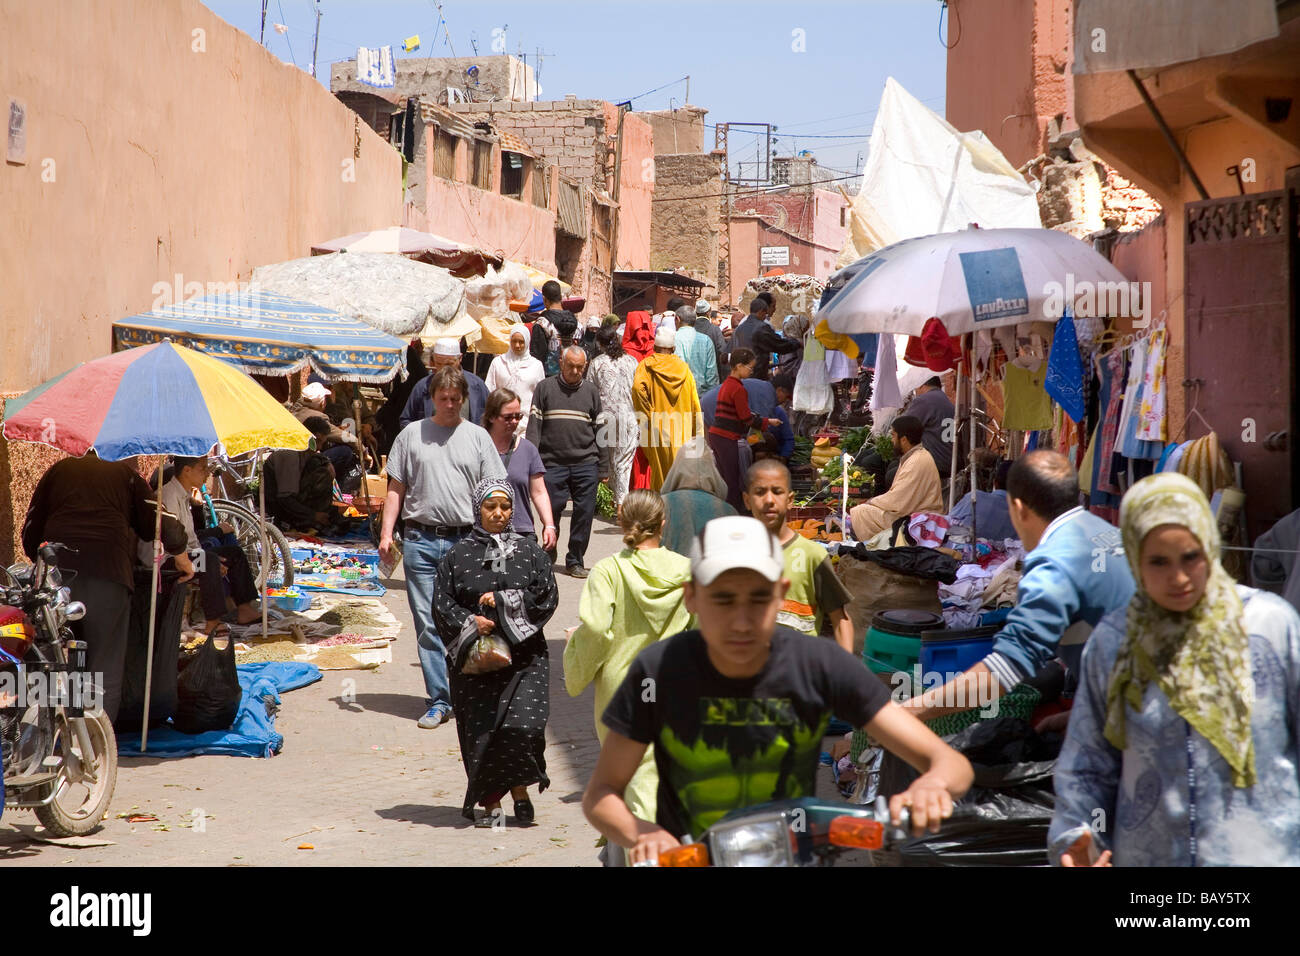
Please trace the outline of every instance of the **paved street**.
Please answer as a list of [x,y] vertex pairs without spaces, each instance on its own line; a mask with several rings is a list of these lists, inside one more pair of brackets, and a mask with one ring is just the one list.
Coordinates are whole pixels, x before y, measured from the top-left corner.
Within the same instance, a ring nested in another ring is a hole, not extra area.
[[[508,798],[506,829],[476,830],[459,813],[466,783],[453,723],[431,731],[417,728],[415,721],[423,712],[424,693],[404,587],[399,579],[383,599],[404,625],[393,651],[394,660],[375,671],[329,671],[314,685],[284,694],[276,728],[286,737],[282,753],[268,760],[218,756],[123,760],[108,820],[96,836],[115,842],[113,846],[77,849],[34,842],[17,828],[37,825],[33,813],[8,811],[0,822],[0,865],[51,864],[148,866],[205,865],[596,865],[595,834],[581,814],[580,797],[597,755],[591,689],[575,701],[563,689],[562,658],[565,628],[575,623],[582,582],[559,573],[560,606],[547,629],[551,653],[551,704],[547,756],[551,787],[535,801],[537,826],[515,827]],[[617,525],[597,519],[587,559],[588,566],[622,546]],[[116,814],[129,811],[156,815],[161,823],[128,824]],[[355,681],[355,702],[342,701],[347,681]],[[203,816],[203,828],[186,827]]]

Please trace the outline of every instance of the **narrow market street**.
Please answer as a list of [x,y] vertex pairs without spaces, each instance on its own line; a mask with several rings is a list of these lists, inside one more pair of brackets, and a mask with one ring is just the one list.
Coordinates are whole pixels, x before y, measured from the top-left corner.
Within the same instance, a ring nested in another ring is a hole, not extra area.
[[[582,582],[558,571],[559,606],[547,630],[551,664],[547,760],[551,786],[539,797],[532,792],[538,818],[534,827],[516,827],[507,807],[506,829],[478,830],[460,816],[465,780],[454,724],[423,731],[415,723],[424,710],[424,692],[401,570],[382,600],[403,624],[390,663],[373,670],[324,671],[321,681],[283,695],[275,729],[285,737],[282,753],[268,760],[221,756],[122,759],[110,812],[102,829],[84,841],[114,845],[78,848],[34,841],[28,836],[37,825],[34,814],[9,810],[0,826],[0,865],[219,866],[310,865],[512,865],[597,866],[596,834],[583,817],[580,799],[597,755],[591,687],[575,700],[565,692],[562,663],[566,628],[576,623]],[[616,524],[597,518],[587,559],[591,564],[622,547]],[[159,821],[129,824],[123,814],[152,815]],[[561,523],[561,543],[566,540],[568,516]],[[343,701],[355,681],[353,703]]]

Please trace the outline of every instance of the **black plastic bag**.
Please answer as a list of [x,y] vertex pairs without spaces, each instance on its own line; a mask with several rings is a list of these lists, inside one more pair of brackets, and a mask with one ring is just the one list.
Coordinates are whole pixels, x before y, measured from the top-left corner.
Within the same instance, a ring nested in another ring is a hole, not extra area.
[[[176,582],[177,575],[164,571],[158,598],[149,711],[150,729],[160,726],[175,714],[177,700],[177,669],[185,599],[191,585]],[[148,570],[138,569],[136,573],[118,713],[113,725],[118,733],[132,733],[141,730],[148,651],[148,626],[151,597],[152,577]]]
[[176,729],[186,734],[197,734],[209,731],[224,731],[230,729],[238,712],[242,696],[237,674],[233,640],[227,633],[225,650],[217,649],[213,635],[201,645],[195,656],[181,672],[177,682],[177,705],[173,722]]
[[[940,833],[916,838],[894,848],[902,866],[1048,866],[1047,835],[1055,805],[1052,776],[1063,738],[1058,734],[1038,735],[1027,721],[1008,717],[977,723],[943,739],[970,761],[975,773],[974,785],[958,804],[964,814],[944,822]],[[882,762],[879,792],[887,797],[906,789],[919,774],[900,759],[887,752]]]

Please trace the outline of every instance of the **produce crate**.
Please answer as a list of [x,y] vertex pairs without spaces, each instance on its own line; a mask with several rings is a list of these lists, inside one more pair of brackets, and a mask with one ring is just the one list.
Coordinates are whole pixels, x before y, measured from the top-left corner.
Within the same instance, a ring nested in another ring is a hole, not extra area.
[[787,521],[794,520],[823,519],[831,514],[833,509],[827,504],[816,504],[789,508],[787,515]]

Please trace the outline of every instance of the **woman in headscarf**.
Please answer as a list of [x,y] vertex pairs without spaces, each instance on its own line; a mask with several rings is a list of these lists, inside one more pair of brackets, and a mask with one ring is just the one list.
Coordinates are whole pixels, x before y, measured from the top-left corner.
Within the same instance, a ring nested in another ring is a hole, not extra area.
[[601,330],[597,339],[599,351],[589,366],[587,375],[597,386],[600,395],[603,418],[601,427],[604,438],[598,442],[608,461],[611,488],[616,508],[621,504],[629,489],[633,461],[638,445],[638,427],[632,403],[632,385],[637,366],[636,360],[626,353],[618,336],[610,327]]
[[492,360],[484,380],[489,392],[504,388],[514,392],[520,403],[522,418],[515,433],[521,436],[526,433],[533,391],[546,376],[544,365],[529,352],[529,332],[523,324],[516,324],[510,329],[508,350]]
[[[607,731],[600,716],[624,679],[633,660],[646,647],[692,626],[692,616],[685,607],[682,586],[691,576],[689,559],[660,545],[665,513],[661,495],[649,490],[635,490],[626,495],[619,513],[625,549],[598,562],[591,570],[580,599],[580,623],[564,649],[565,684],[570,696],[578,697],[589,684],[595,683],[595,719],[597,736],[603,744]],[[655,820],[658,780],[652,747],[648,748],[624,795],[630,809],[641,820]],[[620,853],[617,847],[608,847],[606,853]]]
[[660,490],[666,515],[660,543],[665,547],[681,555],[689,555],[692,542],[707,522],[714,518],[738,514],[728,502],[728,486],[719,472],[708,444],[703,436],[697,436],[681,446]]
[[[514,815],[520,824],[532,823],[535,813],[526,788],[537,783],[541,793],[549,784],[544,753],[549,704],[548,693],[549,658],[543,627],[556,610],[558,594],[549,559],[538,543],[512,530],[513,490],[506,477],[481,480],[474,490],[475,524],[473,530],[450,550],[439,566],[433,602],[434,619],[447,650],[450,689],[461,753],[469,781],[461,813],[474,820],[476,803],[486,810],[475,826],[489,827],[501,817],[501,800],[508,791],[514,799]],[[462,672],[478,639],[498,636],[509,646],[510,664],[482,675]]]
[[1279,596],[1235,584],[1220,565],[1220,534],[1203,492],[1185,476],[1165,472],[1141,480],[1122,498],[1120,518],[1123,546],[1138,587],[1129,605],[1104,617],[1085,645],[1078,690],[1055,775],[1056,808],[1049,833],[1050,859],[1063,865],[1113,864],[1129,866],[1300,865],[1300,615]]
[[622,342],[624,350],[638,362],[643,361],[654,349],[655,328],[654,321],[648,311],[641,310],[628,312]]

